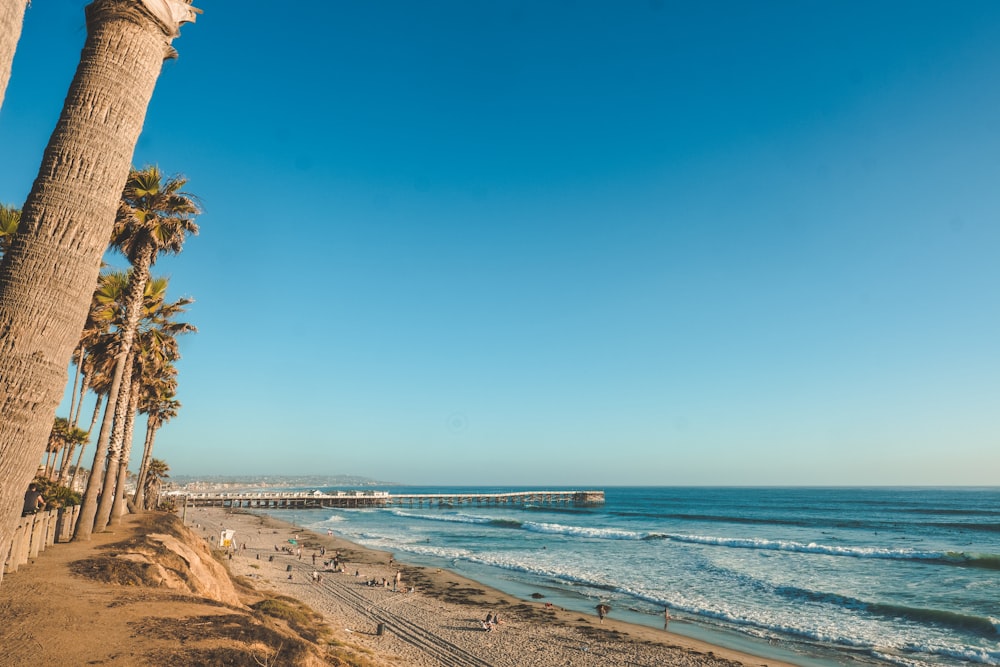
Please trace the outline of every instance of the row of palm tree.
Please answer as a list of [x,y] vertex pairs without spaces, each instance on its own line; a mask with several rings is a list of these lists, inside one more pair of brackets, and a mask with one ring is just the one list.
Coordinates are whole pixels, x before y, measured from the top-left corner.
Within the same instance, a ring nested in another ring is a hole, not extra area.
[[[162,254],[180,252],[187,236],[199,232],[194,220],[200,209],[193,197],[182,190],[187,181],[180,177],[165,178],[156,166],[132,171],[124,189],[109,246],[124,255],[132,266],[128,272],[103,274],[97,290],[82,340],[88,341],[84,358],[95,357],[91,365],[103,381],[105,406],[92,469],[77,526],[77,539],[89,539],[91,532],[116,522],[126,511],[125,485],[137,411],[147,414],[147,437],[144,455],[145,469],[140,469],[140,490],[146,477],[156,430],[180,406],[176,399],[177,373],[174,363],[178,358],[177,336],[196,330],[192,325],[175,320],[192,300],[166,301],[167,279],[152,277],[151,268]],[[132,501],[142,508],[139,491]]]
[[[193,21],[196,13],[187,0],[94,0],[86,8],[87,37],[61,113],[42,157],[38,174],[22,208],[20,225],[0,263],[0,551],[4,550],[12,538],[24,492],[48,441],[56,411],[67,382],[66,372],[86,320],[102,258],[116,222],[123,187],[128,180],[136,145],[163,61],[178,55],[171,44],[183,23]],[[6,90],[14,49],[20,35],[26,0],[0,0],[0,102]],[[114,390],[106,398],[107,403],[120,399]]]
[[[65,484],[73,454],[78,447],[87,443],[89,437],[88,433],[72,425],[67,418],[56,417],[46,450],[43,477],[60,485]],[[57,465],[59,453],[62,453],[62,461]]]
[[[75,447],[88,442],[103,400],[107,403],[77,529],[78,539],[88,539],[91,533],[117,521],[127,506],[125,494],[136,413],[147,414],[146,438],[133,506],[143,509],[155,434],[164,422],[175,416],[180,405],[176,397],[177,382],[178,336],[196,330],[193,325],[175,320],[193,300],[184,298],[169,303],[166,299],[168,279],[151,275],[151,268],[160,254],[180,252],[187,236],[199,232],[194,220],[200,209],[193,197],[182,190],[187,181],[181,177],[165,178],[156,166],[131,171],[122,195],[109,248],[123,254],[132,265],[129,271],[106,271],[100,274],[84,329],[72,358],[75,368],[69,418],[56,417],[46,448],[43,474],[47,480],[64,483]],[[78,428],[83,399],[88,389],[98,396],[88,431]],[[17,210],[3,206],[0,215],[17,222]],[[0,239],[0,252],[17,230],[17,225]],[[57,455],[64,454],[56,476]],[[78,461],[73,478],[81,469]]]

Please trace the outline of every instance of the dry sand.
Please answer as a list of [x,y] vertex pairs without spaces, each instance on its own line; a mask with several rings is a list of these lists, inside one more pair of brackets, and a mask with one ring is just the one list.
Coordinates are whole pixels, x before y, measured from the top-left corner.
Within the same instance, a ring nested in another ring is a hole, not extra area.
[[[707,667],[746,665],[750,666],[789,667],[788,663],[751,656],[664,631],[607,619],[602,625],[595,616],[546,607],[544,602],[525,602],[447,571],[389,562],[390,554],[369,550],[335,537],[310,533],[273,518],[215,508],[187,508],[186,524],[216,545],[222,528],[235,530],[236,549],[228,563],[233,574],[249,578],[256,588],[297,598],[325,616],[338,635],[398,665],[429,666],[514,667],[571,665],[575,667],[616,665],[642,667],[669,665]],[[339,552],[347,571],[343,573],[324,572],[320,583],[312,583],[312,572],[322,570],[321,546],[327,549],[327,558]],[[368,579],[392,581],[398,568],[403,579],[398,593],[390,588],[365,586]],[[489,611],[497,612],[503,621],[494,632],[485,631],[481,622]],[[303,555],[274,549],[290,545],[288,539],[297,539]]]

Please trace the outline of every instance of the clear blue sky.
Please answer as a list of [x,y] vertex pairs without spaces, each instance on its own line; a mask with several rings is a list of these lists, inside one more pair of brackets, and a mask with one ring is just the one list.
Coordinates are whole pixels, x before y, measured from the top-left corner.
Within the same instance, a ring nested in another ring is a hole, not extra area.
[[[179,396],[185,406],[158,436],[157,451],[178,474],[349,473],[416,484],[997,484],[1000,456],[1000,11],[999,3],[625,2],[200,2],[205,13],[174,42],[181,58],[165,64],[134,161],[185,174],[203,202],[202,234],[155,268],[171,276],[171,295],[196,298],[188,318],[201,332],[183,341]],[[30,6],[0,121],[0,201],[19,205],[29,190],[86,37],[81,0],[59,0]]]

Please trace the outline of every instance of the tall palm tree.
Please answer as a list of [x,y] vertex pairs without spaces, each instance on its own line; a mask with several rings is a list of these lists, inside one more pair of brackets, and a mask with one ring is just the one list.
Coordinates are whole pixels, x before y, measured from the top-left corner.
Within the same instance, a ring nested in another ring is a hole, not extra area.
[[173,321],[177,315],[184,312],[185,307],[193,301],[185,298],[169,304],[162,304],[144,318],[143,325],[136,337],[136,344],[133,348],[132,381],[128,398],[128,408],[126,413],[117,480],[117,487],[110,518],[112,522],[125,513],[124,491],[131,449],[135,414],[140,403],[143,386],[152,386],[161,379],[170,379],[176,387],[176,369],[172,363],[180,358],[176,337],[182,334],[194,332],[196,328],[190,324]]
[[[105,340],[101,338],[88,345],[83,361],[83,374],[84,380],[81,384],[81,394],[89,388],[95,395],[96,399],[89,424],[85,432],[87,443],[101,413],[103,402],[110,389],[111,376],[114,365],[114,345],[112,340]],[[79,475],[86,447],[82,447],[80,451],[69,488],[77,489],[76,480]],[[83,400],[82,395],[79,401],[77,413],[74,419],[74,426],[78,425]]]
[[[74,379],[74,396],[76,403],[76,413],[71,412],[71,420],[74,427],[78,427],[85,395],[89,388],[95,394],[96,400],[87,431],[79,430],[83,435],[80,452],[68,486],[75,490],[77,479],[83,469],[81,465],[89,439],[100,413],[104,398],[108,393],[114,366],[115,339],[111,329],[120,310],[120,303],[127,281],[127,272],[106,271],[99,275],[97,288],[94,292],[84,328],[73,357],[77,367],[77,373]],[[60,473],[62,479],[68,472],[64,460],[64,471]],[[78,393],[76,389],[77,375],[80,379]]]
[[[87,350],[84,359],[85,375],[85,385],[89,384],[98,397],[87,433],[89,437],[99,416],[103,399],[110,394],[119,345],[118,329],[122,327],[125,294],[128,286],[128,271],[105,271],[99,275],[84,329],[81,335],[81,344]],[[96,446],[93,465],[87,477],[87,493],[99,493],[107,450],[107,439]],[[81,469],[82,449],[70,487],[76,489],[76,479]],[[88,500],[86,493],[83,501],[86,508]],[[91,505],[96,509],[96,499],[92,499]],[[89,530],[94,519],[90,519],[87,524]]]
[[176,380],[172,377],[162,379],[158,384],[150,386],[140,403],[140,408],[147,416],[146,437],[139,471],[136,491],[133,502],[134,506],[140,510],[146,508],[145,495],[145,482],[148,475],[153,449],[156,434],[161,426],[176,416],[182,404],[176,398]]
[[105,276],[110,275],[103,273],[98,277],[98,285],[93,297],[86,321],[78,343],[71,357],[71,361],[76,367],[74,378],[70,414],[70,420],[74,426],[78,425],[83,402],[88,386],[88,378],[93,365],[93,360],[88,361],[88,352],[100,336],[111,326],[105,314],[108,309],[108,299],[102,298],[103,294],[107,289]]
[[22,28],[25,10],[28,0],[0,0],[0,106],[2,106],[11,72],[13,58]]
[[158,505],[159,491],[162,485],[162,480],[169,477],[169,466],[162,460],[153,458],[148,467],[147,475],[144,481],[143,491],[147,508],[154,508]]
[[21,228],[0,264],[0,371],[0,552],[10,543],[24,492],[33,474],[66,383],[69,358],[78,341],[135,148],[163,60],[176,55],[171,45],[182,23],[194,20],[194,10],[183,0],[95,0],[86,8],[87,38],[60,117],[45,149],[38,175],[23,206]]
[[60,466],[59,473],[56,479],[57,484],[61,486],[65,486],[72,460],[73,454],[77,447],[85,447],[89,439],[89,433],[72,425],[69,425],[65,440],[63,461]]
[[[115,415],[111,423],[105,418],[98,440],[98,448],[108,441],[108,459],[103,488],[111,490],[117,477],[128,407],[129,380],[135,356],[130,353],[142,313],[145,290],[150,278],[150,269],[160,253],[179,253],[188,235],[199,233],[194,218],[200,211],[192,196],[182,190],[187,181],[181,177],[165,178],[157,167],[149,166],[142,170],[133,169],[125,186],[113,231],[111,246],[127,257],[132,266],[124,303],[125,320],[121,328],[118,355],[107,407]],[[102,492],[95,511],[93,530],[103,531],[111,517],[114,494]],[[81,512],[80,523],[89,520],[88,496],[96,496],[96,482],[93,494],[89,483]]]
[[[106,466],[111,438],[111,421],[114,417],[115,403],[112,398],[114,387],[114,376],[122,367],[118,360],[122,349],[122,342],[128,315],[126,311],[130,285],[130,271],[108,271],[100,275],[88,317],[88,326],[93,326],[88,337],[88,357],[91,367],[90,374],[96,391],[107,398],[102,425],[83,501],[83,509],[92,508],[96,517],[98,506],[96,495],[104,493],[103,485],[108,474]],[[163,307],[168,281],[164,278],[157,278],[146,282],[139,321],[150,317],[157,309]],[[88,529],[92,527],[94,519],[90,518],[87,524]],[[117,471],[117,462],[112,461],[113,470]],[[123,383],[119,382],[119,394]],[[95,410],[94,421],[98,415]]]
[[[132,378],[127,389],[124,384],[121,399],[127,403],[122,431],[122,441],[119,446],[120,454],[115,481],[113,500],[108,521],[109,525],[117,525],[125,513],[127,505],[125,488],[129,474],[128,466],[130,459],[135,420],[139,402],[139,397],[144,379],[141,362],[133,367]],[[131,354],[137,356],[142,353],[134,348]]]
[[46,447],[46,459],[44,465],[44,477],[51,480],[52,474],[50,467],[54,467],[57,454],[66,446],[70,428],[69,421],[62,417],[56,417],[53,424]]

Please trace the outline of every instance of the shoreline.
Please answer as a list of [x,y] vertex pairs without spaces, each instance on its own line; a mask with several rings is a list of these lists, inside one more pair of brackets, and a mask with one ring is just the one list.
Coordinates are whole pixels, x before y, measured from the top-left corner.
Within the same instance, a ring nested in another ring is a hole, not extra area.
[[[222,529],[235,530],[236,549],[227,562],[233,575],[247,578],[257,587],[301,600],[323,615],[329,624],[358,644],[386,658],[395,656],[409,665],[435,665],[452,660],[454,664],[484,665],[623,664],[646,665],[665,664],[707,667],[743,665],[749,667],[793,667],[794,663],[749,654],[669,631],[607,617],[602,624],[594,611],[589,614],[548,605],[543,601],[526,601],[445,569],[414,565],[393,560],[391,554],[361,546],[336,535],[321,535],[262,513],[218,508],[188,508],[185,524],[217,547]],[[327,558],[339,551],[346,573],[323,572],[320,547],[327,549]],[[488,612],[499,613],[503,621],[493,633],[484,630],[481,622]],[[400,592],[392,592],[391,584],[398,569],[402,578]],[[313,556],[323,581],[312,583]],[[371,579],[391,582],[389,587],[363,585]]]

